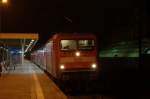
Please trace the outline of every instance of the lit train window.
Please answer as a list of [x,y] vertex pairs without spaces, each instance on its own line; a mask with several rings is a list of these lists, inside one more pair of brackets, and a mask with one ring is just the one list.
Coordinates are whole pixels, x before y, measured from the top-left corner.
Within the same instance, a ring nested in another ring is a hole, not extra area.
[[93,49],[93,46],[95,46],[94,41],[95,40],[79,40],[78,43],[78,48],[80,49],[84,49],[82,50],[86,49],[84,50]]
[[61,42],[61,50],[73,50],[77,49],[77,45],[76,40],[61,40],[60,44]]

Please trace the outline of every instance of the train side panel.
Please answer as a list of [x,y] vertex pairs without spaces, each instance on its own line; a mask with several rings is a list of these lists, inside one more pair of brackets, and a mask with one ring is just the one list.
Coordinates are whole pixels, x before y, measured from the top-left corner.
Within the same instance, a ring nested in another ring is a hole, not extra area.
[[44,46],[43,53],[43,69],[46,70],[46,48]]
[[45,48],[46,46],[46,69],[48,73],[49,73],[56,78],[57,78],[56,65],[57,60],[55,60],[55,56],[54,43],[53,45],[54,42],[53,41],[49,41],[46,45]]
[[43,48],[39,51],[40,57],[39,55],[40,63],[40,67],[45,70],[46,70],[46,58],[45,54],[46,56],[45,52],[45,48]]

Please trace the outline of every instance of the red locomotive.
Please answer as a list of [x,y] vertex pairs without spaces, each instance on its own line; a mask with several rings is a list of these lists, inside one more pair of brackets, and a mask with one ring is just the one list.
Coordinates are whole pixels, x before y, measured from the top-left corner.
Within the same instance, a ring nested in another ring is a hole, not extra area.
[[37,50],[32,53],[31,56],[32,61],[39,65],[40,67],[57,79],[80,79],[94,79],[97,77],[98,69],[97,55],[96,40],[96,36],[92,34],[76,34],[78,33],[72,34],[68,34],[62,33],[64,34],[59,33],[52,36],[44,46]]

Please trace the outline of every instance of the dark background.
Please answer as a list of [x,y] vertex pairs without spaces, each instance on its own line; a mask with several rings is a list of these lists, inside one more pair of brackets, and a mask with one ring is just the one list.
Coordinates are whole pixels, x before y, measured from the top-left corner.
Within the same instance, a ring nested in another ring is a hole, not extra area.
[[104,47],[109,45],[115,42],[126,40],[132,40],[139,39],[139,37],[148,35],[147,27],[148,27],[148,15],[146,8],[146,2],[144,1],[140,1],[140,2],[132,0],[12,0],[8,1],[10,2],[6,5],[1,6],[1,32],[5,32],[32,33],[39,33],[40,37],[38,44],[38,46],[39,46],[45,43],[50,36],[54,33],[59,32],[66,32],[70,33],[77,32],[82,33],[91,32],[97,35],[99,42],[101,46],[99,47]]
[[[97,36],[98,40],[98,45],[100,49],[111,45],[117,42],[135,40],[139,40],[139,48],[141,47],[140,43],[143,38],[150,38],[149,29],[149,17],[150,13],[148,11],[148,3],[143,0],[137,1],[139,0],[10,0],[8,5],[1,6],[1,14],[0,12],[1,20],[1,32],[16,33],[39,33],[40,37],[36,47],[39,47],[47,41],[54,33],[59,32],[64,32],[71,33],[75,32],[84,33],[89,32],[93,33]],[[106,59],[100,60],[102,64],[103,68],[102,77],[98,83],[104,83],[100,85],[103,85],[107,91],[107,87],[112,92],[115,88],[117,95],[118,92],[123,93],[123,96],[127,94],[133,94],[133,96],[145,94],[144,89],[150,89],[148,86],[150,81],[149,76],[150,75],[149,70],[150,70],[149,65],[149,58],[142,59],[142,58],[135,59],[131,59],[127,57],[127,59],[118,59],[114,58],[114,60],[110,59],[110,60]]]

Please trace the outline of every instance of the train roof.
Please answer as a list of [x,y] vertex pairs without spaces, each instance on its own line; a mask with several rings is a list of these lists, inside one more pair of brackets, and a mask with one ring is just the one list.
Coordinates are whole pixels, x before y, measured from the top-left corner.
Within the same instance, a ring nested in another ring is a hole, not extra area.
[[85,38],[91,38],[96,39],[96,35],[92,33],[75,33],[77,32],[73,33],[63,33],[59,32],[61,33],[56,33],[49,37],[49,38],[46,43],[41,46],[37,49],[33,51],[33,52],[43,48],[48,42],[54,39],[59,38],[61,39],[62,37],[65,38],[80,38],[78,37]]
[[91,33],[57,33],[55,34],[54,34],[52,38],[54,39],[57,38],[70,38],[68,37],[73,38],[78,38],[80,37],[83,38],[81,37],[86,38],[96,38],[96,35],[95,35]]

